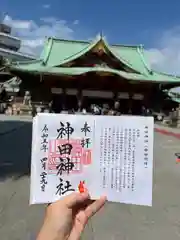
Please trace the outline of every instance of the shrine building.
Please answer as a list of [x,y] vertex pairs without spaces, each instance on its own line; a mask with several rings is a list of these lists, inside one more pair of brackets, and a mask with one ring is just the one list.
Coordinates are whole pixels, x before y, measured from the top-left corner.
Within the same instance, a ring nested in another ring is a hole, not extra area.
[[13,63],[9,67],[9,71],[14,75],[19,77],[21,81],[19,96],[23,97],[25,92],[29,91],[34,102],[41,102],[46,104],[52,100],[57,103],[60,108],[67,109],[77,108],[79,101],[85,108],[89,108],[91,104],[107,104],[112,105],[115,100],[119,99],[122,113],[127,113],[130,108],[135,112],[138,113],[143,105],[149,108],[162,104],[163,98],[160,89],[169,89],[180,85],[180,77],[178,77],[155,71],[150,67],[143,46],[110,45],[103,36],[99,35],[91,42],[86,41],[82,41],[58,39],[50,37],[45,43],[40,59]]

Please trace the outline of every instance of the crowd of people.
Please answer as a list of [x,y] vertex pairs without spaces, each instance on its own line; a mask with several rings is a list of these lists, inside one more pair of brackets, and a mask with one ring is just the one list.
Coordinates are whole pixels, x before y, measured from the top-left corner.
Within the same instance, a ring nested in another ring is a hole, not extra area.
[[70,109],[66,109],[63,105],[60,111],[58,107],[58,110],[54,109],[51,103],[50,102],[49,112],[56,113],[70,114],[95,115],[108,115],[119,116],[124,114],[133,115],[138,115],[147,116],[151,115],[151,111],[147,108],[144,106],[142,106],[140,111],[137,114],[135,113],[130,109],[125,113],[122,111],[121,104],[119,100],[116,100],[112,106],[110,108],[109,104],[104,104],[100,105],[96,104],[91,104],[90,107],[86,108],[87,107],[81,107],[81,105],[79,104],[76,110],[72,108]]
[[99,115],[112,115],[117,116],[126,114],[127,115],[141,115],[146,116],[151,115],[150,110],[142,104],[142,106],[139,101],[136,107],[136,102],[134,102],[132,107],[129,107],[128,101],[124,102],[120,100],[113,100],[108,103],[103,103],[103,101],[99,102],[93,101],[91,103],[91,99],[82,103],[82,100],[71,99],[68,105],[62,98],[56,98],[49,102],[44,103],[42,102],[35,102],[31,101],[31,97],[30,93],[26,90],[23,100],[21,104],[19,104],[14,96],[9,97],[5,102],[0,102],[0,113],[4,113],[8,112],[8,115],[20,115],[26,107],[26,113],[28,109],[29,110],[28,114],[34,116],[38,113],[42,112],[51,113],[64,113],[68,114]]

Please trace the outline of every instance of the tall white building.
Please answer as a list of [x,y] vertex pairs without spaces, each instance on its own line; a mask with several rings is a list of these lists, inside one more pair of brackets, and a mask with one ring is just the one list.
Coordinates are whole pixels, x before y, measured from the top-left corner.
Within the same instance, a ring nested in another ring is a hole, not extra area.
[[11,27],[5,24],[1,23],[0,24],[0,95],[4,89],[7,93],[11,93],[18,92],[19,90],[19,86],[20,82],[18,78],[11,75],[6,69],[2,63],[3,63],[3,59],[6,59],[10,61],[18,61],[31,60],[35,59],[35,57],[22,53],[19,50],[21,46],[21,40],[18,38],[11,35]]
[[16,61],[31,60],[35,59],[35,57],[19,52],[19,50],[21,46],[21,40],[18,38],[11,35],[11,27],[7,26],[6,24],[0,23],[0,59],[1,57],[9,59],[11,61]]

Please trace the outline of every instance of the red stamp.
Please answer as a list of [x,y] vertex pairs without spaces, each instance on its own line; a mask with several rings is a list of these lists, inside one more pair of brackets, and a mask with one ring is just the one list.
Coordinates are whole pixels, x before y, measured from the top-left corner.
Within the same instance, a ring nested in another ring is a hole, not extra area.
[[[75,174],[80,173],[81,173],[83,169],[83,165],[87,165],[91,164],[92,158],[92,150],[90,149],[83,148],[81,144],[81,140],[77,140],[73,139],[68,141],[64,139],[53,139],[55,140],[50,140],[49,145],[48,167],[48,169],[49,174],[56,174],[57,172],[57,167],[60,163],[60,158],[66,158],[68,157],[69,159],[73,164],[74,165],[72,170],[70,172]],[[72,150],[71,148],[70,154],[65,153],[61,154],[58,148],[64,144],[71,144],[72,146]]]

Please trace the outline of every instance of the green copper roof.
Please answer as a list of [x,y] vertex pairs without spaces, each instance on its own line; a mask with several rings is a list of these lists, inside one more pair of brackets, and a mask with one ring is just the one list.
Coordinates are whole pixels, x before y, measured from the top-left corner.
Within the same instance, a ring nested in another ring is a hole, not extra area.
[[[145,65],[141,55],[141,46],[136,46],[130,47],[132,46],[115,45],[109,46],[105,39],[100,36],[97,36],[94,41],[90,42],[82,41],[76,41],[57,39],[49,38],[47,39],[43,50],[40,59],[41,59],[41,63],[49,67],[50,66],[59,66],[63,64],[76,59],[83,55],[92,49],[99,41],[103,41],[107,49],[119,60],[135,71],[143,73],[147,73],[147,68]],[[37,68],[39,64],[39,60],[34,60],[36,61],[32,61],[32,64],[36,63],[37,63]],[[22,64],[31,64],[30,62],[24,61],[25,62],[20,62],[20,66]]]
[[148,74],[149,70],[150,70],[145,62],[143,55],[143,50],[141,46],[134,47],[130,47],[126,46],[116,45],[117,46],[112,46],[109,48],[113,51],[114,55],[118,57],[120,61],[122,61],[129,66],[130,66],[137,71],[144,74]]
[[[43,73],[63,76],[61,75],[72,76],[81,75],[90,72],[99,72],[110,73],[116,75],[118,75],[124,78],[129,80],[144,81],[148,82],[148,81],[153,82],[166,83],[164,82],[180,83],[180,79],[175,78],[171,77],[168,77],[161,74],[154,73],[151,75],[146,75],[133,73],[129,73],[109,68],[99,67],[77,67],[73,68],[69,67],[50,67],[42,66],[38,68],[37,68],[32,65],[31,66],[31,67],[26,68],[25,64],[23,68],[23,66],[21,66],[21,71],[30,72],[36,74],[43,74]],[[18,69],[14,68],[12,69],[16,70]]]
[[45,46],[43,53],[41,56],[42,60],[43,58],[43,63],[47,66],[58,66],[68,62],[76,59],[83,55],[92,49],[99,41],[103,41],[107,49],[119,60],[135,71],[137,71],[141,73],[147,73],[148,69],[144,62],[142,51],[142,47],[140,46],[132,46],[134,47],[119,45],[109,46],[105,39],[100,36],[97,36],[95,40],[91,42],[79,41],[75,41],[55,39],[49,38],[46,43]]
[[[10,66],[10,70],[33,72],[42,73],[49,73],[61,75],[78,75],[89,72],[95,71],[100,71],[111,72],[112,74],[116,74],[128,79],[146,81],[151,81],[165,83],[180,83],[180,78],[178,77],[156,72],[151,69],[145,55],[144,50],[142,46],[135,46],[113,45],[109,45],[106,40],[102,36],[98,35],[95,40],[91,42],[85,41],[76,41],[48,38],[45,44],[43,51],[39,60],[26,61],[17,63]],[[109,68],[87,68],[81,67],[73,68],[69,67],[69,68],[62,67],[64,64],[79,58],[92,49],[101,42],[103,44],[107,52],[111,53],[115,58],[124,64],[130,69],[132,70],[132,73],[128,73],[124,71],[121,71]]]

